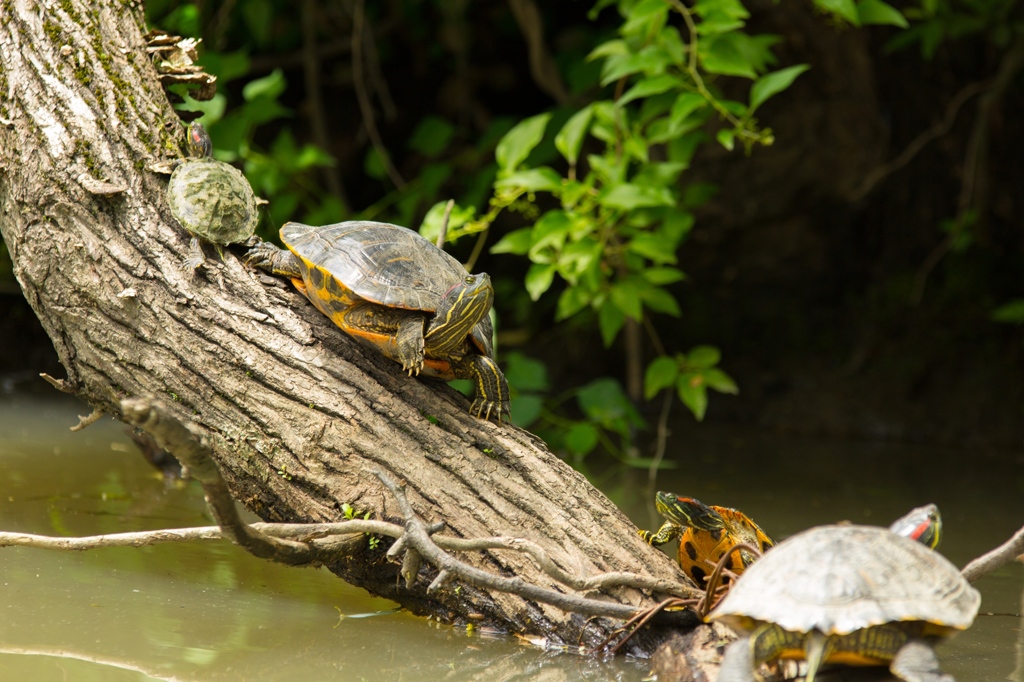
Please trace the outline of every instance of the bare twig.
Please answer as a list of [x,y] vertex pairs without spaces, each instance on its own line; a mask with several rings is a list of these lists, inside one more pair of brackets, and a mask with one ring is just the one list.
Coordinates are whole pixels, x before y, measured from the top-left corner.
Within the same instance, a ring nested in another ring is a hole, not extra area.
[[352,46],[352,60],[353,82],[358,102],[369,137],[391,181],[399,188],[403,188],[406,183],[393,164],[389,154],[383,143],[376,125],[376,121],[364,78],[363,63],[364,0],[355,0],[353,11],[353,25],[351,42]]
[[[518,577],[509,578],[497,576],[459,561],[443,551],[434,541],[425,523],[417,517],[402,488],[382,470],[376,468],[373,473],[393,495],[405,520],[405,538],[408,547],[414,549],[427,561],[436,567],[442,575],[454,574],[467,583],[481,588],[514,593],[524,598],[550,604],[568,611],[591,616],[603,616],[619,618],[632,618],[639,609],[628,605],[580,597],[525,583]],[[692,612],[684,611],[673,615],[680,624],[697,624],[697,618]]]
[[439,233],[436,241],[436,245],[439,249],[443,249],[446,238],[450,216],[455,203],[454,199],[449,199],[446,205]]
[[974,582],[980,578],[1015,560],[1024,561],[1024,527],[1021,527],[1008,541],[989,552],[969,562],[961,571],[962,575],[970,582]]
[[673,392],[670,387],[665,393],[657,427],[657,442],[655,454],[648,471],[648,488],[647,495],[648,499],[654,499],[658,471],[664,456],[669,434],[668,419],[673,401]]
[[45,381],[58,390],[64,393],[73,394],[76,392],[76,388],[69,381],[55,378],[46,373],[41,373],[40,375]]
[[79,415],[79,422],[77,425],[70,427],[71,431],[76,432],[80,431],[102,418],[105,414],[103,410],[99,408],[95,408],[88,416],[83,416]]

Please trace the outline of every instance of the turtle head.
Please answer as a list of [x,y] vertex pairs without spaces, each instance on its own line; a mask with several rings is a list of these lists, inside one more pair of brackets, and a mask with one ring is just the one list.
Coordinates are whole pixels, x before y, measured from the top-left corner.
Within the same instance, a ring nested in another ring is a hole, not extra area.
[[192,123],[188,126],[187,133],[187,142],[186,144],[189,156],[198,158],[212,156],[212,141],[204,126],[197,121]]
[[667,519],[680,525],[711,532],[725,528],[725,524],[721,515],[713,509],[693,498],[679,496],[669,492],[658,492],[655,501],[658,512]]
[[494,291],[488,274],[480,273],[475,275],[466,273],[462,280],[448,289],[438,307],[425,336],[425,340],[432,353],[446,353],[454,351],[463,345],[475,326],[488,314],[494,300]]
[[897,520],[890,526],[890,531],[917,541],[935,550],[941,541],[942,527],[941,515],[935,503],[913,509],[906,515]]

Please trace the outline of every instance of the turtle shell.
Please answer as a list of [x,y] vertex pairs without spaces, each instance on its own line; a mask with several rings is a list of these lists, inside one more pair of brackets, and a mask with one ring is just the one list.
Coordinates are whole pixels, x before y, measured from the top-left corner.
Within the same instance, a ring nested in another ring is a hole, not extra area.
[[186,160],[176,168],[171,176],[167,191],[168,201],[172,215],[190,233],[203,240],[221,245],[225,245],[244,241],[253,235],[258,219],[256,199],[253,190],[242,173],[231,165],[208,157]]
[[957,568],[937,552],[916,541],[897,535],[885,528],[849,525],[816,527],[784,540],[747,569],[718,607],[709,616],[744,632],[762,623],[774,623],[792,632],[810,632],[813,628],[830,635],[841,635],[887,622],[920,621],[933,624],[936,635],[969,628],[980,606],[980,594],[963,578]]
[[[465,268],[455,259],[413,230],[391,224],[369,221],[351,221],[318,227],[294,222],[286,223],[280,230],[280,237],[287,247],[309,266],[322,269],[358,298],[391,307],[434,313],[448,289],[461,284],[467,275]],[[473,342],[484,355],[493,356],[491,322],[487,315],[472,331]]]

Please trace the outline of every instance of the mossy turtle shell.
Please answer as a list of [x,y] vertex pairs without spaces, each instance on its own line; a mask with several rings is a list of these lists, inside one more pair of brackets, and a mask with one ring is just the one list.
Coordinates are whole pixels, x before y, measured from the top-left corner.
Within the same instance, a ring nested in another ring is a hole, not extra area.
[[216,244],[225,245],[244,241],[253,235],[258,219],[256,199],[252,189],[242,173],[231,165],[208,157],[186,160],[175,169],[171,176],[167,191],[168,201],[172,214],[187,231],[200,239]]
[[[327,273],[359,298],[391,307],[434,313],[448,290],[462,283],[468,273],[458,261],[413,230],[391,224],[369,221],[351,221],[319,227],[292,222],[286,223],[279,232],[284,244],[301,259]],[[474,343],[484,355],[493,356],[492,325],[487,315],[471,330]]]
[[748,631],[762,623],[774,623],[791,632],[809,632],[814,628],[824,633],[840,635],[888,622],[921,621],[939,626],[940,635],[970,627],[980,606],[980,594],[961,575],[958,569],[939,553],[914,540],[902,537],[884,528],[850,525],[813,527],[780,543],[747,569],[709,619],[720,620],[741,631]]

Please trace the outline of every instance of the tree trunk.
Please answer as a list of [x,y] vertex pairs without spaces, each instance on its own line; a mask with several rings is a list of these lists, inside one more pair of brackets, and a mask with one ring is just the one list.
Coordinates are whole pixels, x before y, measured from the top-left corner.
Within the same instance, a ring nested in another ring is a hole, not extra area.
[[[465,399],[444,385],[405,377],[398,365],[351,341],[287,284],[246,269],[234,251],[193,277],[182,268],[189,237],[170,216],[165,199],[167,178],[149,171],[149,165],[181,156],[182,126],[168,103],[145,49],[142,8],[123,2],[1,0],[0,33],[0,229],[13,259],[16,278],[53,342],[67,373],[66,388],[97,408],[120,419],[120,400],[135,395],[158,395],[203,429],[235,497],[267,521],[322,521],[341,520],[343,503],[381,519],[401,521],[394,498],[369,471],[374,466],[405,482],[412,506],[425,520],[444,522],[444,533],[465,537],[518,536],[540,543],[564,570],[587,575],[608,571],[629,571],[672,580],[680,574],[665,554],[642,543],[630,521],[615,506],[526,431],[469,417]],[[385,557],[387,541],[329,566],[339,577],[415,611],[449,621],[483,622],[512,631],[541,634],[568,644],[599,642],[617,623],[609,619],[587,619],[547,605],[454,582],[429,595],[426,588],[437,572],[425,564],[410,590],[399,577],[399,564]],[[522,552],[492,551],[459,556],[476,567],[566,592]],[[589,597],[647,607],[659,597],[620,587]],[[649,649],[653,640],[640,638],[634,651]]]

